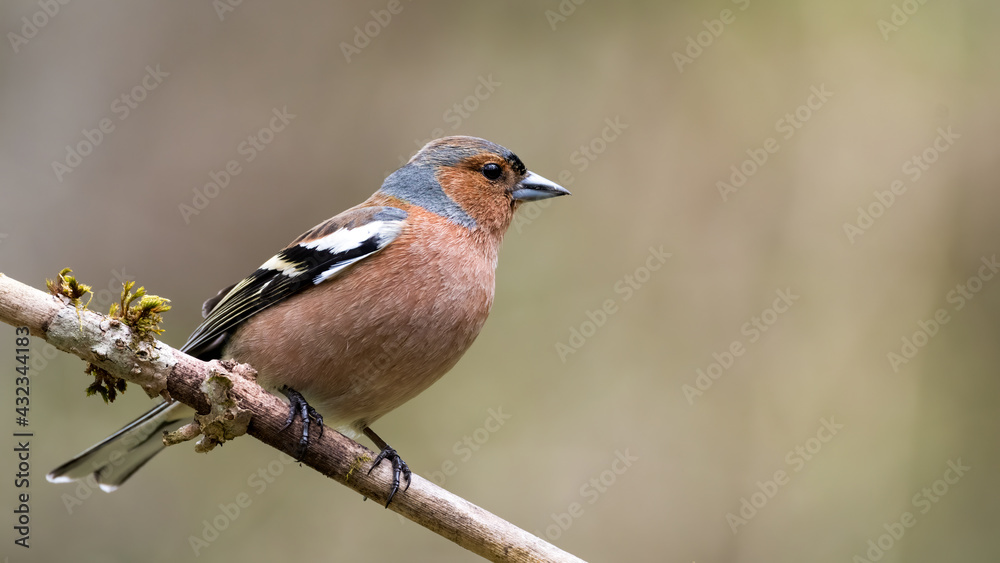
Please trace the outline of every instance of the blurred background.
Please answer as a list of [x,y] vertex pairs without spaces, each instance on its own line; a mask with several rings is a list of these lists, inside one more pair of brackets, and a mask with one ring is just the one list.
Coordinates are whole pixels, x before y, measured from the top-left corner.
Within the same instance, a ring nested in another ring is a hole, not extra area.
[[[501,251],[494,311],[478,341],[451,374],[374,425],[417,473],[583,558],[594,561],[994,561],[998,558],[1000,314],[998,172],[1000,8],[994,1],[760,2],[387,2],[70,2],[18,0],[0,7],[0,225],[0,271],[37,288],[67,265],[97,292],[90,308],[106,311],[124,277],[172,300],[162,340],[179,347],[199,321],[202,301],[244,276],[302,231],[362,200],[427,140],[452,133],[485,137],[515,151],[532,171],[565,184],[574,196],[522,207]],[[43,474],[152,406],[134,386],[111,407],[84,393],[83,363],[34,340],[31,346],[31,549],[16,546],[12,511],[5,508],[2,554],[12,561],[176,561],[191,560],[475,561],[466,551],[245,437],[204,456],[183,444],[157,458],[114,494],[46,482]],[[0,365],[4,368],[0,504],[10,508],[15,501],[14,328],[0,328]],[[242,493],[253,501],[233,519],[222,510]]]

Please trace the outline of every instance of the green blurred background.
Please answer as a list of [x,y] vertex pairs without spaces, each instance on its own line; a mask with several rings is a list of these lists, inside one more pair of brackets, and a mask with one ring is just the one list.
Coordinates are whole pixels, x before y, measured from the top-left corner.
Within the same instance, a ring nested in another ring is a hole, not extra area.
[[[996,561],[998,556],[998,393],[1000,281],[985,264],[1000,250],[997,184],[1000,77],[996,2],[582,2],[243,2],[220,16],[221,3],[18,1],[0,7],[5,44],[0,50],[0,271],[39,288],[66,265],[100,291],[91,307],[106,310],[118,277],[129,277],[173,302],[163,340],[178,347],[199,321],[201,301],[242,277],[307,228],[364,199],[426,140],[449,133],[482,136],[513,149],[535,173],[564,182],[574,196],[522,208],[501,254],[494,311],[476,345],[440,383],[374,425],[419,474],[585,559],[596,561]],[[277,452],[247,437],[205,456],[184,444],[159,457],[112,495],[44,482],[44,473],[146,410],[151,402],[135,387],[111,407],[84,393],[83,363],[33,340],[30,550],[13,545],[14,329],[0,327],[2,384],[3,554],[12,561],[474,561],[475,556],[307,469],[279,463]],[[180,211],[232,159],[241,171],[195,215]],[[244,144],[284,108],[295,117],[250,159]],[[243,492],[253,501],[231,522],[219,510]],[[86,154],[70,172],[53,170],[79,143]],[[205,520],[226,527],[196,552],[190,538],[205,536]],[[263,489],[249,477],[262,470],[273,480]],[[115,129],[93,143],[102,120]],[[943,308],[948,323],[928,323]]]

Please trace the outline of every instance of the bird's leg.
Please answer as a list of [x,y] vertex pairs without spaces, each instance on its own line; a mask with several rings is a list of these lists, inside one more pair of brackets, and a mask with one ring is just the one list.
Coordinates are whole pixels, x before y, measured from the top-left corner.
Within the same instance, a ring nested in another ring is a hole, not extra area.
[[296,455],[296,459],[301,459],[305,453],[308,443],[309,435],[310,419],[314,420],[319,426],[319,437],[322,437],[324,427],[323,418],[313,407],[309,405],[301,394],[295,390],[287,386],[283,386],[280,390],[288,399],[290,403],[289,413],[285,423],[281,429],[283,430],[290,426],[294,420],[297,413],[302,418],[302,432]]
[[374,460],[368,474],[384,459],[388,459],[392,465],[393,473],[393,480],[391,489],[385,506],[387,507],[399,489],[401,474],[406,480],[406,486],[403,491],[408,489],[411,479],[411,472],[407,465],[399,456],[395,449],[392,448],[383,440],[370,428],[366,426],[363,430],[364,434],[370,438],[381,451]]

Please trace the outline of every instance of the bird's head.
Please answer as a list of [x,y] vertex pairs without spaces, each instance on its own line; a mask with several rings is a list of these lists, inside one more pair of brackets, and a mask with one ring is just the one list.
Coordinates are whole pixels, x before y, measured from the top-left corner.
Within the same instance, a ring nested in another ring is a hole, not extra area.
[[469,228],[491,231],[502,235],[510,223],[514,212],[522,202],[533,201],[569,194],[568,190],[549,180],[528,170],[517,156],[508,149],[484,139],[465,136],[451,136],[431,141],[413,156],[408,163],[387,178],[381,189],[383,193],[422,207]]

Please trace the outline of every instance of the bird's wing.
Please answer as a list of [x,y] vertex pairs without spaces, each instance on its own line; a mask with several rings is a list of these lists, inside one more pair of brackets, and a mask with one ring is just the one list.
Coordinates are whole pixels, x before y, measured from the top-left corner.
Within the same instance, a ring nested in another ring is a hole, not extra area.
[[255,314],[299,292],[334,278],[350,266],[377,253],[397,238],[403,229],[407,212],[399,208],[373,206],[352,208],[318,225],[298,238],[262,265],[249,276],[205,302],[203,309],[204,320],[191,335],[181,350],[203,359],[218,358],[226,341],[239,325]]

